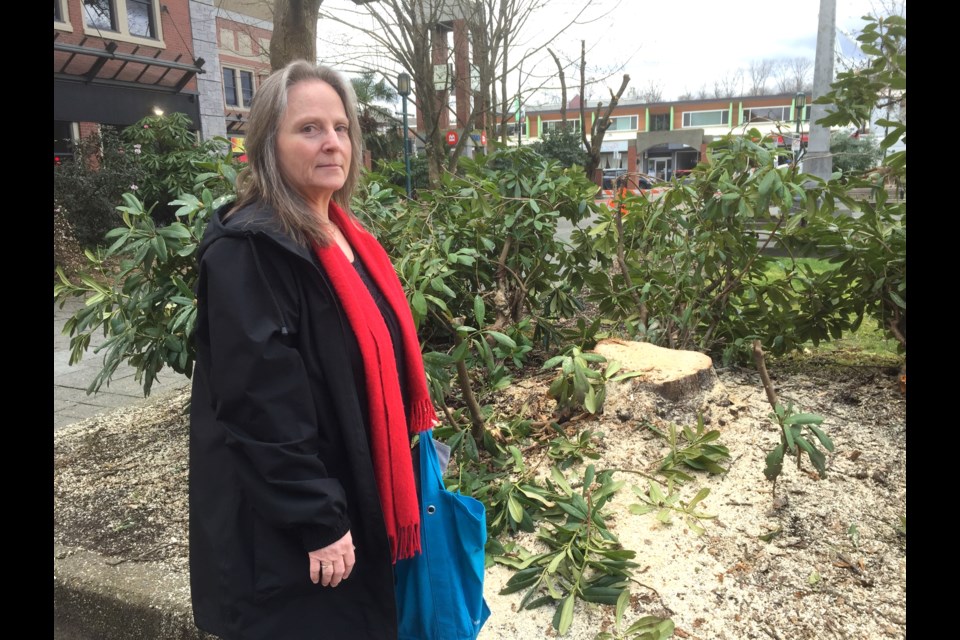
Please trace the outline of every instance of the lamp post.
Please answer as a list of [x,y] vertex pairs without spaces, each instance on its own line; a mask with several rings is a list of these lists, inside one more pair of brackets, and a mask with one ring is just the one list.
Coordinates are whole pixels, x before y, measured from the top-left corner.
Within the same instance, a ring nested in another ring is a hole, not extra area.
[[402,96],[403,118],[403,140],[404,158],[406,178],[406,191],[408,199],[411,198],[412,193],[411,182],[411,175],[408,142],[409,144],[408,132],[407,99],[411,90],[409,73],[399,73],[397,81],[397,92]]
[[517,139],[518,147],[522,146],[521,145],[521,130],[525,115],[524,111],[522,107],[518,110],[517,127]]
[[804,92],[797,92],[795,98],[794,104],[795,108],[796,134],[797,134],[796,141],[797,147],[795,151],[795,164],[798,164],[802,153],[802,141],[801,128],[806,96]]

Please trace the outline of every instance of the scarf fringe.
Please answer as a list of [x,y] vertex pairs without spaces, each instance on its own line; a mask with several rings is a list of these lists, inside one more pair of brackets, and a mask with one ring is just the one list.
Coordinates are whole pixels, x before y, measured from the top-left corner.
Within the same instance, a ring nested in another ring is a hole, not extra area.
[[409,430],[412,435],[426,430],[432,429],[437,423],[437,418],[435,410],[429,397],[412,404],[410,412],[409,423]]
[[396,564],[397,560],[402,560],[412,558],[421,552],[421,547],[420,528],[419,523],[398,528],[396,537],[391,536],[390,539],[392,558],[393,563]]

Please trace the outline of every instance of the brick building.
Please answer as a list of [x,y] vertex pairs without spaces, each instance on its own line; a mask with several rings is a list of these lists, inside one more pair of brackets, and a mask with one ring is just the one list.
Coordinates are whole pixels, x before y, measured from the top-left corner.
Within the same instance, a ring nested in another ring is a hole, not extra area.
[[200,121],[197,75],[203,73],[204,61],[195,57],[190,22],[190,0],[70,0],[54,0],[54,154],[70,155],[71,141],[96,130],[100,124],[126,126],[158,110],[184,112],[196,122]]
[[231,137],[237,151],[242,151],[243,132],[250,101],[261,79],[269,73],[269,42],[272,31],[270,3],[261,0],[65,0],[54,0],[54,158],[70,157],[73,141],[96,131],[101,124],[124,127],[158,111],[185,113],[205,139],[215,136]]
[[[650,103],[623,101],[614,109],[602,145],[600,169],[621,168],[633,172],[645,173],[668,180],[676,173],[689,170],[705,157],[706,147],[714,138],[755,128],[763,135],[773,136],[780,146],[790,149],[795,139],[806,140],[810,122],[810,95],[804,96],[800,125],[801,135],[796,135],[796,94],[779,94],[772,95]],[[528,143],[539,140],[543,133],[562,124],[560,105],[548,107],[529,107],[521,127],[522,142]],[[580,132],[579,98],[574,98],[566,111],[568,125]],[[596,108],[585,110],[588,130],[596,118]]]

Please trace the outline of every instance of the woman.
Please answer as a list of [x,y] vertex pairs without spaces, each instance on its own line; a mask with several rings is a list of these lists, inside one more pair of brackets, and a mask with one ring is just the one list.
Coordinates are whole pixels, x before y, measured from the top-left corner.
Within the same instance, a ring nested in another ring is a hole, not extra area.
[[360,132],[352,87],[332,70],[297,61],[270,76],[260,87],[250,113],[246,148],[249,164],[239,183],[237,203],[211,219],[199,251],[197,353],[191,409],[190,478],[191,589],[196,626],[227,639],[393,639],[398,635],[392,564],[420,551],[419,514],[409,446],[410,436],[435,423],[413,321],[398,279],[385,252],[350,213],[349,202],[360,171]]

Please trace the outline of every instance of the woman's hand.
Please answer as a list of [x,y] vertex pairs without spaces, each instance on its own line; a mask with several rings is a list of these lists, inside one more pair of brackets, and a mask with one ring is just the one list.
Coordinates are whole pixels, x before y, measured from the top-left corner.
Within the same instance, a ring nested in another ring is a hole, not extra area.
[[311,581],[315,584],[319,583],[323,586],[335,587],[343,580],[348,578],[355,564],[355,548],[352,542],[352,534],[348,531],[344,536],[335,542],[325,547],[308,553],[310,577]]

